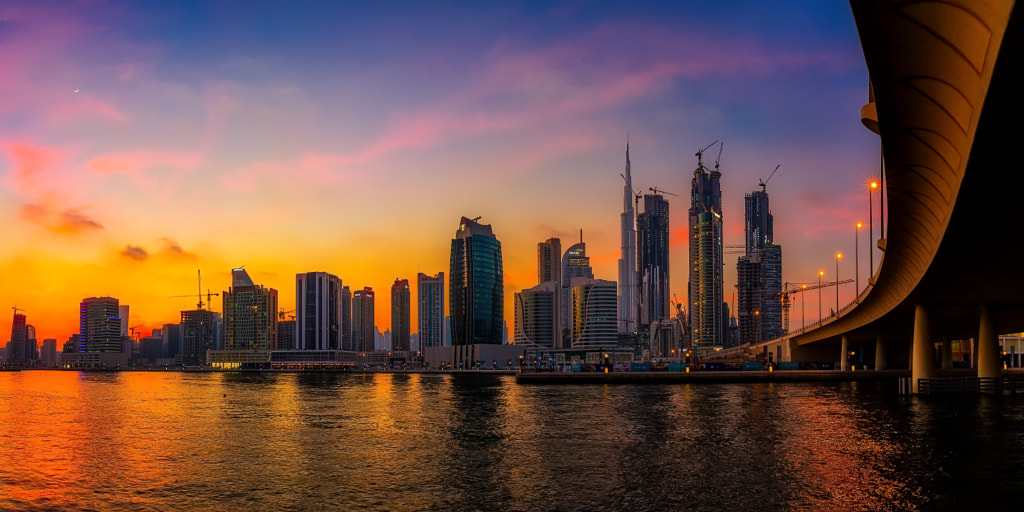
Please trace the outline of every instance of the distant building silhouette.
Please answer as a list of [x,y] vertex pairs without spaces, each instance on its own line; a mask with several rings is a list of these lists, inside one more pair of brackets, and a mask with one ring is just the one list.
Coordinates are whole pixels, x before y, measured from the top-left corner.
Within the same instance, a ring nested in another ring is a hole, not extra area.
[[15,312],[12,323],[12,328],[10,341],[8,345],[7,358],[7,364],[11,366],[24,366],[28,365],[30,361],[29,346],[29,338],[28,327],[26,323],[26,315]]
[[392,334],[390,346],[391,351],[409,351],[411,346],[411,313],[410,309],[411,293],[408,279],[396,279],[391,289],[391,330]]
[[418,324],[417,328],[421,351],[427,347],[439,347],[445,345],[444,291],[445,287],[444,272],[439,272],[432,277],[422,273],[418,273],[417,280]]
[[342,280],[335,275],[325,272],[309,272],[296,275],[295,345],[291,346],[279,342],[278,347],[282,349],[323,350],[340,350],[342,346],[342,325],[343,321]]
[[353,350],[361,352],[371,352],[375,350],[375,326],[374,322],[375,306],[374,290],[370,287],[365,287],[361,290],[356,290],[353,295],[352,305],[353,315]]
[[463,216],[454,238],[451,243],[449,295],[449,306],[451,325],[452,344],[456,346],[480,344],[501,344],[503,337],[503,271],[501,245],[489,226]]

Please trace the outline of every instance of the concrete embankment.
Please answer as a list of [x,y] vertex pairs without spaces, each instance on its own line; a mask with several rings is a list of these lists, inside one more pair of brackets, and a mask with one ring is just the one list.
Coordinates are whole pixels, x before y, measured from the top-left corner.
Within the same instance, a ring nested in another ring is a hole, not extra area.
[[910,377],[910,370],[858,371],[808,370],[772,371],[712,371],[690,372],[616,372],[608,373],[586,372],[567,373],[547,372],[525,372],[517,375],[517,383],[524,384],[633,384],[712,383],[788,383],[811,382],[839,382],[893,380],[903,377]]

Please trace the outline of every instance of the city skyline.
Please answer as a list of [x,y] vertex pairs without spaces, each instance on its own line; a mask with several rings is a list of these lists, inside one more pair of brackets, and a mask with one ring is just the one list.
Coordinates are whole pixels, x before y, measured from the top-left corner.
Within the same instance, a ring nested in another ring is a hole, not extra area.
[[[112,296],[132,306],[132,325],[143,323],[142,335],[193,308],[194,299],[168,299],[195,290],[194,271],[204,271],[203,291],[226,292],[233,268],[245,265],[257,283],[289,291],[297,273],[321,271],[338,275],[352,289],[384,290],[396,279],[446,271],[451,224],[460,216],[482,216],[503,243],[505,322],[513,326],[512,294],[536,285],[536,244],[554,236],[570,242],[583,228],[596,279],[618,279],[623,152],[629,132],[634,187],[686,195],[697,149],[717,139],[726,141],[722,159],[725,244],[741,244],[743,195],[780,162],[783,166],[770,185],[779,241],[787,247],[783,280],[811,281],[820,269],[833,274],[833,253],[852,251],[854,222],[867,220],[866,180],[877,173],[877,139],[859,124],[859,109],[867,100],[867,74],[852,17],[846,5],[672,4],[500,7],[441,7],[396,18],[373,7],[327,6],[301,13],[273,5],[237,11],[224,5],[146,6],[103,2],[54,6],[25,3],[3,6],[0,27],[7,48],[0,62],[11,74],[0,86],[0,211],[10,242],[0,247],[0,298],[23,309],[41,339],[65,339],[76,331],[76,307],[84,297]],[[686,269],[685,204],[668,196],[671,207],[671,268]],[[674,272],[670,291],[684,297],[686,273]],[[735,289],[735,265],[726,264],[725,301]],[[374,324],[387,326],[390,307],[377,307]],[[294,297],[282,291],[280,309],[294,309]],[[11,332],[10,315],[1,315],[0,332]],[[853,277],[852,265],[844,261],[843,278]],[[853,294],[852,285],[841,294],[844,304]],[[382,196],[403,207],[383,207]]]

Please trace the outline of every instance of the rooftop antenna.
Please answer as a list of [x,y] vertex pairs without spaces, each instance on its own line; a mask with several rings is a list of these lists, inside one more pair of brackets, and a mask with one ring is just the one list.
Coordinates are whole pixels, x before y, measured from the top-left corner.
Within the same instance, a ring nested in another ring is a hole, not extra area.
[[580,232],[580,242],[582,245],[583,241],[583,230],[581,227]]
[[767,184],[777,172],[781,165],[782,164],[778,164],[772,172],[767,179],[759,179],[759,186],[762,187],[762,192],[766,194],[766,186]]

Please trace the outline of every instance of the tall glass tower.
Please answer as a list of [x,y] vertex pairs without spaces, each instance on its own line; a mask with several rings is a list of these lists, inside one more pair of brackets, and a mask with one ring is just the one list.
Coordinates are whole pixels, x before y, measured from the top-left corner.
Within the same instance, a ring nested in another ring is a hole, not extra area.
[[474,219],[462,217],[454,239],[451,244],[449,302],[452,342],[453,346],[480,344],[501,344],[503,337],[503,269],[500,243],[494,235],[489,225],[480,224]]
[[639,299],[639,325],[644,329],[649,328],[651,324],[670,317],[669,262],[669,203],[659,194],[644,194],[644,212],[637,216],[637,257],[639,272],[638,285],[641,291]]
[[621,247],[620,258],[618,262],[618,333],[623,334],[632,334],[638,332],[637,316],[638,312],[637,302],[638,298],[637,287],[637,259],[635,215],[633,202],[634,196],[632,185],[629,150],[629,145],[627,141],[623,196],[623,212],[620,217],[621,226]]
[[720,181],[721,175],[716,166],[714,171],[704,168],[698,152],[698,166],[694,173],[691,185],[691,206],[689,212],[689,269],[688,310],[692,344],[697,350],[725,346],[727,329],[726,308],[723,289],[724,273],[722,215]]

